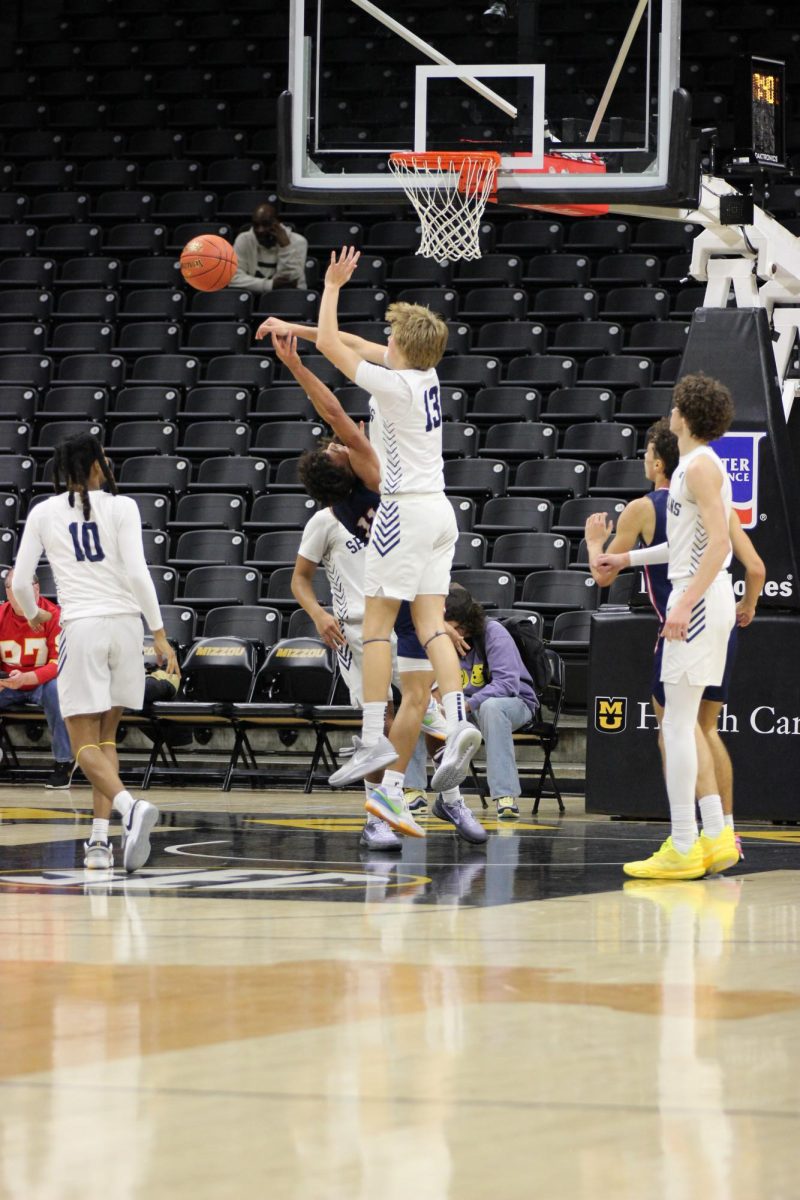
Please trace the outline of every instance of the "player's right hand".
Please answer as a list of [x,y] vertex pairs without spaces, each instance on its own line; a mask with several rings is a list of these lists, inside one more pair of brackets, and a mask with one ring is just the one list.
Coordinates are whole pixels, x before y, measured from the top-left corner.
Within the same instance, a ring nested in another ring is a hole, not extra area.
[[336,618],[331,613],[324,613],[315,623],[318,635],[325,645],[334,650],[346,646],[346,639]]
[[171,675],[180,676],[180,670],[175,650],[169,642],[163,629],[153,633],[153,646],[157,662],[161,668]]
[[301,361],[297,351],[297,338],[291,335],[283,336],[273,332],[271,336],[272,345],[276,352],[277,357],[291,369],[301,366]]
[[255,335],[256,340],[262,340],[269,334],[274,334],[281,337],[286,337],[291,335],[292,331],[292,326],[288,323],[276,317],[268,317],[258,328]]
[[40,631],[52,617],[52,613],[46,610],[40,608],[37,612],[36,616],[28,622],[31,629],[35,631]]

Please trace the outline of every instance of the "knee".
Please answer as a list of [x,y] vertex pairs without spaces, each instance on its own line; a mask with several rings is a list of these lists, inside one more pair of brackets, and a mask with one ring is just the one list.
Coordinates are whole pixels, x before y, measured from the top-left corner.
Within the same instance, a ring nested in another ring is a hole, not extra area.
[[41,694],[43,707],[52,707],[60,712],[60,707],[58,697],[57,680],[54,678],[42,685],[42,689]]
[[485,733],[489,730],[497,731],[503,721],[505,716],[501,702],[499,698],[489,698],[481,704],[475,716],[480,729]]

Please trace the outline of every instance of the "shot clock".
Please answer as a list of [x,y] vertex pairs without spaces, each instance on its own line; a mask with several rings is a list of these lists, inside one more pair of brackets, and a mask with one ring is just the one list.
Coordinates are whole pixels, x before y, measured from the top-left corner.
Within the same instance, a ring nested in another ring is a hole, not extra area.
[[748,166],[766,169],[786,167],[785,106],[785,62],[758,56],[745,56],[740,62],[734,123],[736,148],[732,157],[733,166]]

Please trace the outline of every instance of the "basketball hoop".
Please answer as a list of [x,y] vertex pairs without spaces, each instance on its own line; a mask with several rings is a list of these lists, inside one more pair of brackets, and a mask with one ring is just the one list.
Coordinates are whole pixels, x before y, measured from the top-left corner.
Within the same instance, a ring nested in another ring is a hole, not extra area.
[[418,254],[438,260],[477,259],[481,257],[479,242],[480,222],[487,202],[494,189],[501,156],[496,152],[393,152],[389,159],[390,169],[400,181],[419,218],[422,228],[422,236]]

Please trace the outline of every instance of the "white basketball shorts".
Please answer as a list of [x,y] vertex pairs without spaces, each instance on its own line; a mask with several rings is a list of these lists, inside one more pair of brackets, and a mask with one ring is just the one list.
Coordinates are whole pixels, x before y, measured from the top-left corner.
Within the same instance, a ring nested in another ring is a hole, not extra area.
[[87,617],[64,622],[59,643],[58,694],[62,716],[67,717],[105,712],[117,706],[140,711],[144,703],[145,675],[143,657],[143,625],[140,616]]
[[[675,640],[665,641],[660,679],[665,683],[678,683],[684,679],[693,686],[719,686],[724,676],[730,632],[735,623],[735,599],[730,575],[725,571],[716,578],[692,610],[687,638],[681,641]],[[687,585],[678,584],[671,593],[667,605],[667,614]]]
[[[350,702],[354,708],[363,708],[363,653],[362,628],[360,624],[355,627],[345,622],[344,631],[347,641],[347,645],[336,651],[339,668],[350,694]],[[392,684],[399,689],[400,685],[398,667],[396,638],[392,634]],[[392,700],[391,687],[387,697],[388,702]]]
[[374,521],[365,559],[365,596],[382,596],[411,601],[419,595],[448,595],[451,566],[458,533],[455,516],[446,495],[442,492],[419,495],[383,496]]

